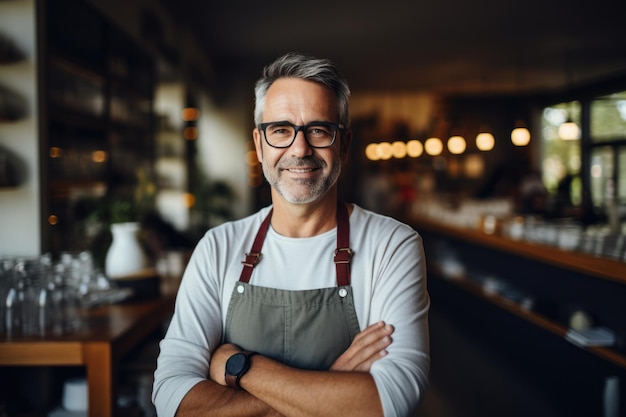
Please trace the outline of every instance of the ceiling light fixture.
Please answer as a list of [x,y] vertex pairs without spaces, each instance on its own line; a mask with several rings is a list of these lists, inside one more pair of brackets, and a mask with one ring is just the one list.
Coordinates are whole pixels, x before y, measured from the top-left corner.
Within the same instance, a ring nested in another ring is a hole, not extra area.
[[369,144],[368,144],[365,150],[366,157],[370,160],[372,161],[376,161],[380,159],[379,149],[379,145],[376,143],[371,143]]
[[516,146],[525,146],[529,144],[531,137],[530,131],[528,129],[522,121],[518,120],[515,125],[515,127],[511,133],[511,139],[512,143]]
[[476,146],[479,150],[484,151],[489,151],[493,149],[495,145],[495,139],[492,133],[486,132],[480,132],[476,137]]
[[457,135],[453,136],[452,136],[448,139],[447,146],[447,147],[451,154],[457,154],[455,155],[461,154],[465,151],[466,147],[466,143],[465,139],[461,136]]
[[407,148],[406,143],[405,143],[401,141],[396,141],[392,143],[392,156],[397,159],[401,159],[407,156]]
[[424,147],[427,154],[432,156],[436,156],[441,154],[443,150],[443,144],[440,138],[432,137],[426,140],[424,144]]
[[392,158],[393,154],[393,148],[391,143],[389,142],[383,142],[379,143],[378,153],[381,160],[388,160]]
[[579,140],[581,133],[579,125],[574,121],[572,116],[576,114],[576,109],[577,102],[568,102],[565,110],[567,117],[564,123],[560,124],[558,128],[558,135],[560,139],[568,141],[573,140]]
[[409,157],[416,158],[422,155],[423,151],[424,151],[424,147],[420,141],[416,140],[409,140],[407,143],[407,154]]
[[558,129],[558,133],[559,137],[563,140],[576,140],[580,139],[580,129],[578,125],[569,118],[565,122],[560,125]]

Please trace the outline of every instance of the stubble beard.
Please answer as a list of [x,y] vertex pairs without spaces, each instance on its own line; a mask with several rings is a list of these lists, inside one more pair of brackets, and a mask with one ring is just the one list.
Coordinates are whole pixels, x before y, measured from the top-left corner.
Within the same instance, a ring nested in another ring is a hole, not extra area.
[[[266,179],[273,189],[287,201],[294,204],[304,204],[312,202],[318,199],[327,193],[336,183],[341,172],[341,163],[335,159],[328,175],[324,176],[316,176],[307,179],[291,180],[288,185],[282,177],[283,170],[279,169],[281,163],[277,164],[276,169],[271,169],[264,161],[262,164],[263,172]],[[306,160],[302,159],[298,163],[294,164],[290,162],[291,166],[297,165],[306,166],[310,166],[312,162],[302,162]],[[317,166],[324,166],[324,161],[315,160],[313,163]]]

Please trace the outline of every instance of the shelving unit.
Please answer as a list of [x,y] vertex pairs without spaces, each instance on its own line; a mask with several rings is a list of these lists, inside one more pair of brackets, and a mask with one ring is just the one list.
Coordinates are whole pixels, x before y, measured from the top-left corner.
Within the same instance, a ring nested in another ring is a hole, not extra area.
[[[26,116],[26,102],[17,92],[12,90],[9,85],[5,84],[0,79],[0,125],[14,123],[18,121]],[[17,156],[13,154],[7,149],[0,146],[0,190],[14,189],[22,180],[18,165],[16,162]],[[0,66],[14,66],[25,59],[24,54],[18,49],[13,40],[7,35],[0,31]],[[2,135],[2,127],[0,126],[0,135]],[[12,71],[19,71],[17,68]]]
[[72,0],[47,2],[45,10],[46,43],[42,69],[44,86],[43,139],[42,152],[44,164],[43,172],[50,173],[46,179],[49,192],[44,199],[44,217],[54,216],[44,231],[44,250],[54,253],[85,249],[84,221],[94,210],[103,208],[105,195],[113,200],[136,200],[139,185],[153,178],[155,132],[153,109],[156,68],[153,58],[136,45],[133,40],[84,1]]
[[572,251],[565,251],[554,247],[513,240],[498,235],[488,234],[476,230],[453,227],[426,218],[413,219],[412,223],[419,229],[425,229],[435,231],[445,235],[481,245],[490,248],[521,256],[531,260],[551,265],[576,272],[587,274],[593,277],[610,280],[626,285],[626,263],[610,259],[592,256],[584,253]]
[[[567,321],[573,308],[587,310],[618,333],[618,343],[625,336],[620,333],[626,324],[626,312],[623,300],[626,293],[626,263],[523,241],[516,241],[497,235],[490,235],[478,230],[458,228],[427,219],[413,219],[412,223],[424,239],[430,277],[462,289],[467,293],[563,339],[566,344],[565,336],[568,330]],[[483,283],[473,275],[477,268],[481,270],[479,275],[496,277],[505,282],[510,280],[525,293],[534,295],[544,304],[550,304],[550,308],[533,310],[522,308],[519,303],[502,295],[484,290]],[[589,346],[582,349],[622,369],[626,370],[626,354],[622,345],[613,348]],[[466,264],[462,275],[453,277],[446,276],[437,259],[448,249],[456,252]],[[437,245],[444,241],[446,250]]]
[[[443,277],[441,273],[431,272],[431,276],[433,276],[437,279],[444,280],[452,285],[456,285],[474,296],[489,302],[502,309],[547,331],[552,333],[557,336],[564,338],[567,332],[567,328],[532,311],[521,307],[520,305],[498,294],[487,294],[480,285],[467,278],[447,279]],[[601,358],[609,361],[625,369],[626,369],[626,356],[623,355],[609,348],[596,346],[581,347],[581,348]]]

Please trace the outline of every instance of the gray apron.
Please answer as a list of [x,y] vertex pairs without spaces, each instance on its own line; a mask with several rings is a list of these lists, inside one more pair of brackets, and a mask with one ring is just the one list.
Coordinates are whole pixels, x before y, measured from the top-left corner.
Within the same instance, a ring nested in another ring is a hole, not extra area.
[[352,252],[349,248],[349,218],[346,206],[340,202],[337,209],[337,247],[334,258],[337,273],[337,287],[298,291],[282,290],[251,285],[249,281],[254,267],[260,260],[262,246],[271,220],[272,210],[259,229],[251,251],[247,253],[240,279],[235,285],[227,312],[224,341],[235,344],[243,349],[257,352],[281,362],[302,369],[327,370],[334,362],[349,346],[360,330],[353,300],[352,288],[350,284],[350,261]]

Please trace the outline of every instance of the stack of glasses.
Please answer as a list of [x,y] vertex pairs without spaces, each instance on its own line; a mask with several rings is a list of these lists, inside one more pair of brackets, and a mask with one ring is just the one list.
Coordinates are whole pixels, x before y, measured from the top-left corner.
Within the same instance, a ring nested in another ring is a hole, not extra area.
[[82,318],[84,309],[100,304],[117,302],[127,298],[131,295],[128,290],[120,290],[115,288],[102,272],[94,267],[92,254],[86,251],[77,254],[63,253],[57,262],[48,254],[35,257],[19,257],[0,259],[0,333],[8,338],[52,335],[56,336],[78,331],[83,324]]

